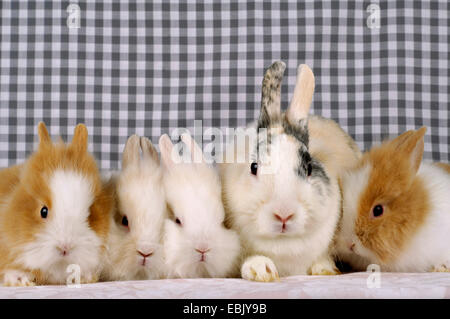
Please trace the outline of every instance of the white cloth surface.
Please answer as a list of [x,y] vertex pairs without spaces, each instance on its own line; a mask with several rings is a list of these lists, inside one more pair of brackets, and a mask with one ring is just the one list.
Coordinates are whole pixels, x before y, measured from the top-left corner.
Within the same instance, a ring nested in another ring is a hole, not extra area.
[[[79,288],[63,286],[15,287],[0,287],[0,298],[142,298],[184,298],[188,299],[199,298],[224,298],[228,299],[277,298],[450,298],[450,273],[381,273],[379,277],[380,288],[369,288],[367,282],[370,273],[361,272],[335,276],[295,276],[282,278],[280,282],[268,283],[260,283],[252,282],[241,279],[172,279],[139,281],[107,282],[83,285]],[[376,282],[371,280],[371,286]]]

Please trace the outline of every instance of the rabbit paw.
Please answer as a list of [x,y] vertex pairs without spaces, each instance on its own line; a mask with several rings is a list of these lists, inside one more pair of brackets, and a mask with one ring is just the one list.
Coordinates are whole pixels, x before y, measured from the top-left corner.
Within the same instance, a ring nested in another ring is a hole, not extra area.
[[337,275],[341,274],[340,272],[335,265],[334,262],[328,260],[324,260],[315,263],[312,265],[308,273],[310,275]]
[[98,282],[99,279],[97,275],[95,274],[88,274],[90,275],[83,276],[81,279],[81,284],[85,284],[94,283]]
[[9,286],[13,287],[14,286],[19,287],[34,286],[35,284],[31,279],[29,274],[22,271],[16,270],[7,270],[6,272],[5,270],[3,282],[4,286]]
[[431,272],[450,272],[450,266],[449,266],[446,264],[440,264],[442,265],[434,266],[432,267]]
[[262,256],[254,256],[247,259],[242,266],[241,271],[242,278],[249,280],[263,282],[279,281],[279,277],[278,272],[275,265],[272,260],[266,257]]

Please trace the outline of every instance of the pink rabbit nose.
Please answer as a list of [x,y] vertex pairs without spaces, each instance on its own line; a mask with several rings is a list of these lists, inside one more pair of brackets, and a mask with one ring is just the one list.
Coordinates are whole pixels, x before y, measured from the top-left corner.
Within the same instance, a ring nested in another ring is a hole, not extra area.
[[138,250],[137,252],[142,256],[145,258],[150,257],[153,253],[152,251],[148,251],[144,252]]
[[201,258],[200,261],[205,261],[205,254],[210,251],[210,249],[202,247],[203,248],[195,248],[196,251],[201,254]]
[[283,224],[287,224],[285,223],[295,215],[293,214],[288,215],[290,216],[285,217],[281,217],[279,214],[275,213],[274,215],[276,219],[283,223]]
[[67,245],[64,244],[62,245],[57,246],[57,250],[59,251],[62,256],[66,256],[68,255],[70,251],[70,247]]
[[356,244],[352,242],[352,243],[349,244],[349,247],[350,251],[354,252],[355,245]]

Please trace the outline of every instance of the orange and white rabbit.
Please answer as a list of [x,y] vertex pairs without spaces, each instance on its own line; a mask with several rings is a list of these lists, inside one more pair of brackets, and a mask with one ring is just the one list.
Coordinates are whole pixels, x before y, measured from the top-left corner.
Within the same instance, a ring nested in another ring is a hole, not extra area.
[[82,123],[76,126],[72,142],[66,146],[62,141],[53,144],[44,123],[38,124],[39,147],[25,163],[5,169],[0,172],[0,274],[4,285],[23,286],[38,284],[66,284],[70,273],[69,265],[79,265],[81,283],[97,281],[100,269],[100,264],[109,227],[109,214],[113,204],[111,196],[102,186],[97,165],[93,157],[88,151],[88,131]]
[[343,215],[337,237],[337,250],[339,259],[346,261],[356,270],[363,270],[370,264],[378,264],[382,271],[407,272],[450,271],[450,164],[422,162],[424,147],[424,135],[427,129],[423,127],[416,131],[411,130],[390,141],[385,142],[365,153],[357,166],[345,173],[342,179],[343,197]]

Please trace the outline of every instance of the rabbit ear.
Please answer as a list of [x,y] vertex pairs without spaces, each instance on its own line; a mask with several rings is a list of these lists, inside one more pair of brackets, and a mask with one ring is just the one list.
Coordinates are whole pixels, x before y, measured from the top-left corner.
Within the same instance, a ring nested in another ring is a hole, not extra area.
[[122,169],[123,169],[131,165],[137,165],[140,156],[139,151],[140,143],[140,139],[138,135],[134,134],[135,135],[130,136],[127,141],[124,148],[122,156]]
[[286,67],[285,63],[280,61],[276,61],[269,67],[265,73],[263,80],[262,86],[261,109],[260,117],[257,125],[261,128],[268,128],[271,123],[275,123],[280,121],[281,117],[281,112],[280,108],[281,100],[280,96],[281,94],[281,84],[284,72]]
[[412,170],[413,170],[416,174],[418,170],[422,161],[424,149],[424,136],[427,130],[427,127],[422,127],[416,131],[412,130],[404,133],[398,137],[392,140],[393,145],[399,153],[399,157],[409,158],[410,160]]
[[191,156],[191,162],[194,163],[206,163],[202,150],[199,146],[191,136],[191,135],[187,133],[183,133],[181,136],[181,140],[186,144],[190,152]]
[[168,169],[172,168],[174,164],[181,163],[181,158],[174,148],[174,145],[173,145],[171,140],[167,134],[164,134],[160,137],[159,142],[159,147],[160,149],[162,162],[163,162],[165,167]]
[[286,112],[286,117],[291,125],[295,125],[301,120],[307,118],[312,100],[313,95],[315,86],[315,80],[314,75],[312,71],[306,64],[303,64],[298,67],[297,72],[297,77],[296,84],[291,102],[287,111]]
[[83,124],[79,124],[75,127],[74,132],[74,134],[70,147],[75,148],[77,151],[82,152],[86,152],[88,147],[88,132],[86,126]]
[[156,150],[153,145],[149,139],[143,136],[140,139],[140,146],[143,154],[143,158],[152,160],[159,164],[159,159],[158,154]]
[[45,146],[48,146],[52,144],[52,141],[49,134],[45,124],[44,122],[39,122],[38,127],[39,144],[39,148],[41,148]]

